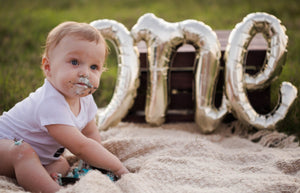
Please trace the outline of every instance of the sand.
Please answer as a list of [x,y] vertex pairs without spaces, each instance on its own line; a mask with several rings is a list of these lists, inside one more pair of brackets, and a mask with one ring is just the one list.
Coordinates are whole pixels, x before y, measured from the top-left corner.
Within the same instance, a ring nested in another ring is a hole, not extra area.
[[[300,192],[300,148],[294,137],[285,135],[281,133],[268,131],[260,131],[251,134],[237,123],[222,126],[215,133],[207,135],[201,134],[194,123],[187,123],[165,124],[159,127],[152,127],[146,124],[120,123],[119,125],[106,131],[101,131],[104,146],[118,157],[132,173],[125,175],[117,182],[113,182],[106,176],[97,171],[91,171],[74,185],[69,185],[61,189],[59,193],[76,193],[89,192],[106,193],[110,192],[115,193],[123,192],[134,193],[174,193],[178,192],[191,193],[201,192],[210,193],[232,192],[236,193],[277,192]],[[13,180],[0,176],[0,192],[26,192]],[[65,155],[71,159],[73,155]]]

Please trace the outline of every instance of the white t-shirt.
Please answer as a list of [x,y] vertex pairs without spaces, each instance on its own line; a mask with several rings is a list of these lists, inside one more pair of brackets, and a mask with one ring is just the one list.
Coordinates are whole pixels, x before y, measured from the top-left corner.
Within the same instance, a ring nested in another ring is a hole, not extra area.
[[81,107],[80,112],[77,117],[73,114],[67,102],[62,94],[60,93],[45,79],[43,86],[39,88],[22,101],[18,103],[11,109],[7,112],[4,112],[0,119],[0,139],[15,139],[19,140],[22,139],[31,145],[37,153],[40,158],[42,164],[46,165],[54,161],[59,159],[59,156],[55,155],[58,149],[63,147],[58,143],[48,133],[48,131],[45,126],[53,124],[60,124],[73,126],[77,128],[81,131],[86,125],[89,122],[94,119],[97,111],[97,106],[92,95],[90,95],[80,98]]

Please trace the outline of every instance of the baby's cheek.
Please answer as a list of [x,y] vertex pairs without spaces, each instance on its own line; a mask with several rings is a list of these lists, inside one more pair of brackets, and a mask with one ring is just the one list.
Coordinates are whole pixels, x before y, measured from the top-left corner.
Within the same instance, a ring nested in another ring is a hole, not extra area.
[[94,82],[92,83],[94,91],[95,90],[97,90],[100,84],[100,78],[98,78],[92,81]]

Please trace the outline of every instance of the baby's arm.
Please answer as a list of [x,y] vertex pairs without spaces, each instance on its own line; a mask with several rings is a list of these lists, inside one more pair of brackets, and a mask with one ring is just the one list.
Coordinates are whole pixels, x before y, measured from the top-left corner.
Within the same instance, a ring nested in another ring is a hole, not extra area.
[[61,125],[57,124],[55,125],[50,125],[46,126],[50,135],[56,139],[58,143],[59,143],[71,151],[75,155],[89,164],[95,167],[97,167],[112,171],[115,175],[119,177],[123,174],[128,173],[128,171],[123,165],[118,158],[111,153],[100,144],[99,142],[87,137],[80,132],[77,128],[71,126],[65,125]]
[[101,138],[98,128],[97,128],[95,120],[91,120],[93,121],[90,121],[82,131],[83,134],[87,137],[93,139],[101,144]]
[[[82,132],[85,136],[94,140],[101,144],[101,137],[97,126],[95,120],[92,120],[92,121],[88,123],[84,129],[83,128]],[[118,171],[117,170],[118,176],[120,176],[125,173],[129,173],[128,172],[127,168],[124,167],[122,168]]]

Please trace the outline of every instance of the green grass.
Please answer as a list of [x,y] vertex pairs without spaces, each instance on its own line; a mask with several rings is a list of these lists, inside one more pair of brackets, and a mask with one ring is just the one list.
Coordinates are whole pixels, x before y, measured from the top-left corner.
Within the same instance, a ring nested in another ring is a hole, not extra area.
[[[148,12],[154,13],[158,17],[162,18],[170,22],[176,22],[188,19],[195,19],[203,22],[210,26],[215,30],[226,29],[233,29],[236,24],[242,21],[243,17],[252,12],[266,12],[279,18],[286,27],[289,38],[288,53],[287,61],[282,73],[279,78],[272,86],[272,99],[277,97],[278,89],[278,85],[283,81],[290,81],[300,90],[300,79],[298,75],[300,71],[300,4],[298,0],[288,0],[284,1],[280,0],[247,0],[243,1],[235,0],[154,0],[150,1],[140,0],[78,0],[74,1],[70,0],[54,0],[50,1],[32,0],[22,0],[14,1],[0,0],[0,100],[0,113],[9,109],[17,102],[26,97],[31,92],[42,85],[44,78],[39,68],[41,60],[42,47],[48,32],[55,26],[63,21],[70,20],[82,22],[89,22],[99,19],[113,19],[125,25],[129,31],[137,21],[139,17]],[[116,58],[113,53],[107,63],[110,70],[104,73],[101,83],[102,87],[95,95],[99,106],[105,106],[109,101],[113,93],[113,89],[117,72]],[[300,136],[299,123],[300,114],[299,110],[300,104],[298,98],[289,114],[286,118],[279,126],[280,130]],[[274,99],[272,103],[277,103]]]

